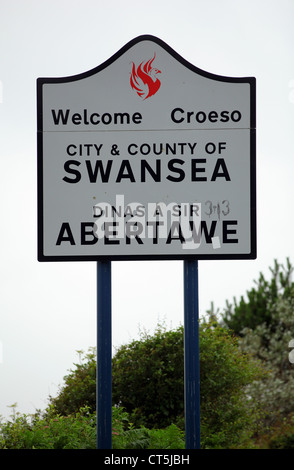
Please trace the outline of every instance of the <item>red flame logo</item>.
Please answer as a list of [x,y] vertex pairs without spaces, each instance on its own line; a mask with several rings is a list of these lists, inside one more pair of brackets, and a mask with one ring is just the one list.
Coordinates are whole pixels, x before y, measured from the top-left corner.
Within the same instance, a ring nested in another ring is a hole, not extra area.
[[133,64],[130,82],[132,89],[144,100],[155,94],[159,90],[161,83],[157,76],[161,71],[151,66],[155,58],[155,53],[153,58],[143,62],[136,68],[134,62]]

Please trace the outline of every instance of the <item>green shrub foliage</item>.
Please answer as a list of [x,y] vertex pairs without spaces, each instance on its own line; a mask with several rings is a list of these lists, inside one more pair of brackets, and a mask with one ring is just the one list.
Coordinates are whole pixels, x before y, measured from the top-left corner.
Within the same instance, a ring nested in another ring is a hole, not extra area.
[[243,328],[248,328],[253,330],[259,325],[264,324],[273,331],[277,325],[276,320],[272,315],[273,309],[278,299],[285,299],[290,297],[293,290],[294,284],[292,280],[293,267],[288,257],[285,266],[274,259],[274,266],[270,268],[271,278],[269,282],[261,272],[259,278],[255,283],[256,286],[247,291],[247,299],[243,295],[238,302],[235,297],[233,303],[227,302],[226,308],[222,314],[222,318],[225,325],[239,335],[242,335]]
[[293,437],[294,433],[293,421],[294,409],[293,398],[294,388],[293,359],[289,357],[293,352],[292,347],[294,336],[294,284],[292,280],[293,268],[288,258],[284,266],[275,260],[274,265],[270,270],[272,276],[269,282],[261,273],[255,288],[247,292],[247,300],[242,299],[238,304],[235,300],[234,308],[231,304],[224,314],[224,324],[232,328],[240,335],[239,344],[240,350],[249,355],[254,359],[261,361],[267,371],[261,380],[255,381],[247,387],[247,391],[254,402],[258,402],[263,411],[257,441],[265,448],[291,448],[294,441]]
[[[165,427],[175,423],[180,426],[184,421],[184,361],[183,328],[170,332],[159,328],[152,337],[146,333],[140,339],[120,348],[115,355],[113,365],[113,397],[116,403],[126,409],[135,425],[156,428]],[[263,375],[261,367],[250,360],[248,356],[239,351],[236,337],[234,337],[225,329],[216,324],[201,323],[199,337],[200,349],[201,428],[203,447],[231,447],[245,443],[253,431],[258,413],[256,404],[249,407],[246,386]]]
[[[294,449],[294,410],[292,397],[294,392],[292,341],[294,337],[294,284],[291,279],[293,269],[288,259],[285,267],[275,261],[270,282],[261,273],[255,288],[247,292],[247,300],[243,297],[224,312],[221,324],[216,322],[216,316],[211,312],[209,322],[199,322],[201,417],[201,448],[245,448]],[[184,331],[182,326],[171,332],[160,326],[152,334],[143,332],[139,338],[119,348],[112,359],[113,399],[113,426],[112,433],[114,449],[180,449],[185,447],[184,436]],[[86,353],[79,351],[79,360],[64,378],[64,383],[56,397],[49,397],[49,405],[45,412],[29,416],[14,413],[11,420],[5,422],[0,419],[0,449],[29,448],[59,449],[76,448],[96,448],[96,349],[92,348]]]
[[165,427],[183,416],[184,410],[183,399],[184,393],[183,370],[183,327],[175,331],[167,331],[159,328],[152,336],[146,333],[142,334],[141,339],[120,347],[113,359],[113,397],[114,403],[122,406],[130,413],[135,424],[151,427]]
[[[66,417],[58,415],[51,405],[44,417],[40,411],[33,415],[22,415],[14,410],[10,419],[6,421],[0,421],[0,449],[51,449],[55,450],[66,449],[96,449],[96,414],[91,414],[88,408],[81,408],[78,413]],[[185,449],[184,433],[176,425],[170,425],[165,429],[151,430],[144,427],[134,428],[127,413],[121,408],[113,406],[112,413],[112,449]]]
[[68,374],[64,378],[64,383],[56,397],[49,397],[50,404],[53,405],[57,413],[63,416],[72,415],[79,411],[80,408],[87,407],[91,413],[96,412],[96,355],[95,348],[90,348],[86,354],[82,351],[78,351],[79,358],[79,362],[75,364],[74,363],[75,369],[70,370]]
[[[168,331],[160,325],[152,335],[142,332],[140,338],[120,347],[113,358],[112,367],[112,384],[113,406],[124,408],[135,428],[162,429],[174,424],[184,431],[184,332],[182,326],[173,331]],[[257,414],[255,403],[249,408],[245,387],[263,374],[261,368],[238,349],[237,339],[226,329],[215,323],[202,322],[200,326],[199,336],[200,354],[201,423],[202,442],[204,447],[231,447],[245,441],[253,431]],[[51,399],[51,403],[59,415],[75,414],[80,406],[87,406],[91,413],[95,412],[95,379],[96,373],[95,350],[91,349],[65,378],[65,383],[57,397]]]
[[[153,335],[142,333],[140,339],[120,347],[113,358],[112,372],[113,382],[113,448],[184,448],[184,361],[183,326],[171,332],[159,326]],[[248,355],[239,350],[237,340],[228,330],[215,323],[200,323],[199,339],[200,349],[201,430],[201,442],[203,448],[223,448],[246,447],[255,429],[258,412],[257,406],[247,395],[246,388],[263,374],[261,367],[251,360]],[[86,354],[80,353],[80,360],[65,378],[65,382],[56,398],[50,397],[48,409],[41,415],[36,415],[31,421],[24,416],[15,416],[13,420],[3,424],[1,428],[2,448],[95,448],[96,422],[96,358],[95,349],[91,348]]]
[[52,406],[49,411],[47,410],[46,417],[42,417],[40,411],[34,415],[27,415],[14,412],[10,420],[1,423],[0,428],[0,449],[90,449],[96,447],[96,417],[90,414],[88,408],[81,408],[75,415],[61,416],[56,413]]

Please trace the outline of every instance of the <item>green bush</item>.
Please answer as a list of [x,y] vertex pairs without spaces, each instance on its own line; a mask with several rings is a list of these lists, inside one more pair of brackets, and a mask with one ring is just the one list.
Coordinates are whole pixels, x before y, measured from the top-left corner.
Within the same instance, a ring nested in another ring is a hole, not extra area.
[[270,449],[294,449],[294,431],[287,433],[284,434],[271,439],[269,446]]
[[[159,326],[153,335],[142,334],[141,339],[119,348],[113,359],[113,448],[183,448],[184,415],[184,359],[183,326],[174,331],[167,331]],[[201,444],[203,448],[230,448],[251,446],[250,438],[256,430],[259,414],[258,403],[249,398],[246,388],[264,374],[260,366],[238,348],[238,340],[226,328],[222,328],[216,323],[208,323],[202,322],[199,329],[200,359],[201,429]],[[56,398],[50,397],[50,405],[43,415],[37,414],[33,419],[16,414],[12,420],[1,425],[1,446],[5,448],[96,448],[96,363],[95,350],[92,348],[66,377],[65,384]]]
[[149,442],[148,449],[185,449],[185,433],[174,424],[171,425],[164,429],[155,429],[149,430]]
[[209,448],[230,448],[251,446],[250,438],[254,433],[258,424],[260,412],[258,402],[253,402],[246,392],[249,385],[264,376],[264,372],[259,363],[251,360],[250,356],[242,353],[238,347],[238,338],[230,334],[226,328],[222,328],[216,324],[202,324],[200,331],[200,361],[201,423],[202,447]]
[[78,351],[79,359],[79,363],[74,363],[75,369],[69,371],[69,373],[64,378],[64,383],[56,397],[49,397],[50,404],[53,405],[57,413],[64,416],[75,414],[80,408],[87,407],[92,414],[96,411],[96,352],[95,348],[90,348],[86,354],[82,351]]
[[[184,349],[183,326],[174,331],[167,331],[160,325],[153,335],[142,333],[140,339],[120,347],[113,358],[112,365],[112,381],[113,405],[124,409],[128,414],[135,430],[150,429],[164,429],[174,424],[184,431]],[[253,433],[259,416],[258,403],[249,400],[246,390],[249,384],[259,379],[262,375],[262,369],[246,354],[240,352],[237,339],[226,329],[215,323],[201,322],[199,330],[200,357],[201,425],[201,436],[202,446],[206,448],[225,448],[244,445]],[[77,404],[89,407],[90,412],[94,412],[96,403],[94,399],[96,388],[94,377],[96,373],[96,363],[95,350],[91,349],[73,371],[65,377],[65,383],[57,397],[50,400],[57,412],[62,415],[75,414]]]
[[[252,403],[245,390],[249,384],[263,376],[263,370],[258,362],[251,360],[249,356],[239,351],[237,338],[231,335],[226,328],[222,328],[216,323],[201,323],[199,332],[200,354],[201,430],[202,448],[229,448],[249,445],[249,440],[256,428],[259,415],[258,403]],[[150,428],[165,428],[172,424],[184,423],[183,417],[184,409],[184,361],[183,328],[179,327],[176,331],[167,332],[159,328],[153,336],[143,334],[141,339],[121,347],[115,355],[113,365],[113,394],[115,402],[125,408],[136,427],[144,426]]]
[[[78,413],[66,417],[57,415],[53,407],[47,411],[46,418],[42,417],[40,412],[34,415],[27,415],[18,413],[14,413],[9,421],[1,421],[0,428],[0,449],[96,449],[96,415],[89,413],[88,408],[82,408]],[[121,408],[113,407],[112,412],[112,449],[179,449],[185,447],[183,432],[174,425],[172,425],[165,429],[157,430],[150,430],[143,427],[135,429],[130,422],[129,415]]]
[[286,260],[286,267],[275,259],[273,268],[269,268],[271,273],[271,278],[269,282],[261,272],[258,280],[254,282],[256,286],[247,291],[247,297],[241,296],[240,302],[234,298],[233,304],[227,301],[226,307],[222,313],[222,320],[227,327],[232,330],[238,335],[242,335],[243,328],[255,329],[259,325],[264,324],[272,330],[273,332],[278,324],[273,317],[274,307],[278,299],[288,299],[292,297],[293,293],[294,284],[292,280],[293,267],[288,257]]
[[30,415],[15,413],[9,421],[1,422],[0,431],[0,449],[86,449],[95,448],[96,444],[96,417],[90,414],[88,408],[82,408],[78,413],[66,417],[58,415],[52,409],[48,412],[46,418],[42,418],[40,414]]
[[134,423],[137,427],[142,426],[160,428],[167,427],[184,414],[184,385],[183,376],[184,372],[183,357],[183,327],[176,331],[166,331],[159,326],[152,336],[146,333],[142,334],[140,339],[120,347],[113,358],[112,370],[113,376],[113,403],[120,405],[130,414]]
[[185,449],[185,436],[183,431],[173,424],[164,429],[149,429],[143,426],[136,428],[134,426],[130,421],[130,416],[124,409],[117,407],[113,407],[112,412],[112,420],[113,424],[112,429],[112,445],[114,449]]
[[257,444],[259,448],[266,449],[294,449],[294,418],[291,413],[287,418],[282,418],[272,426],[264,429],[265,433],[264,431],[258,438]]

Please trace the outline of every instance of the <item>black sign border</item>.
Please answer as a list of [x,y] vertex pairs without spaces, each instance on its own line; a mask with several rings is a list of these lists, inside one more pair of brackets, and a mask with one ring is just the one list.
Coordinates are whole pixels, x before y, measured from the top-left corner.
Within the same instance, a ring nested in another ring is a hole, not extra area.
[[[236,77],[238,78],[217,75],[207,72],[195,66],[186,60],[162,40],[157,37],[150,35],[141,35],[130,41],[111,57],[100,65],[86,72],[68,77],[42,78],[37,78],[37,186],[38,240],[37,256],[39,261],[43,262],[80,261],[99,261],[108,260],[112,261],[175,260],[195,259],[196,260],[221,260],[256,259],[257,255],[256,216],[256,81],[255,77]],[[238,254],[210,254],[195,255],[194,253],[177,255],[90,255],[61,255],[56,256],[44,255],[44,231],[43,224],[44,220],[43,207],[43,90],[43,85],[50,83],[65,83],[80,80],[96,74],[107,67],[128,51],[132,47],[142,41],[152,41],[160,46],[164,49],[172,56],[186,67],[199,75],[218,81],[234,83],[249,83],[250,87],[250,204],[251,209],[250,220],[250,226],[251,230],[250,235],[250,245],[251,249],[250,253]]]

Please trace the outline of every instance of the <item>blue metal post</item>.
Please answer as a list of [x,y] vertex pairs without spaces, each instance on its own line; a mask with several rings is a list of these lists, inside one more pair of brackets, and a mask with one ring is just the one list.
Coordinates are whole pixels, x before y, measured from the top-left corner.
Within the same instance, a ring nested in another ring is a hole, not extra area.
[[111,261],[99,261],[97,264],[97,384],[96,388],[97,392],[97,449],[112,449],[112,369],[111,365],[112,351],[111,305]]
[[199,352],[199,317],[198,294],[198,260],[184,260],[184,348],[185,380],[185,416],[186,438],[186,449],[200,449],[200,375]]

